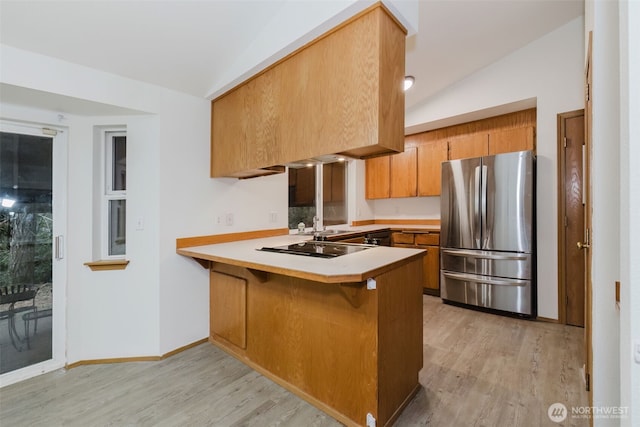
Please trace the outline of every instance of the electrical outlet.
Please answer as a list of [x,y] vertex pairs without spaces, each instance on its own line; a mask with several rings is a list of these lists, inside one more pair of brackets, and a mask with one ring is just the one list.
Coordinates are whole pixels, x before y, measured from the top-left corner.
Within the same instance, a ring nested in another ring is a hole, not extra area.
[[277,212],[270,212],[269,215],[269,222],[274,223],[278,222],[277,221]]
[[232,226],[234,223],[234,217],[233,213],[227,213],[225,219],[225,224],[228,226]]

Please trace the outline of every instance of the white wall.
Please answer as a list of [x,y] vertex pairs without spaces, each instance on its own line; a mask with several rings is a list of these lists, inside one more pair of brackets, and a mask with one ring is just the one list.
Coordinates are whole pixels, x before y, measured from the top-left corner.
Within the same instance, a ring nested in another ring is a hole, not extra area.
[[[53,124],[67,126],[69,134],[69,159],[67,263],[68,267],[67,332],[67,363],[93,359],[159,355],[208,336],[208,276],[199,264],[175,254],[175,239],[179,237],[259,229],[287,227],[287,180],[284,175],[243,181],[209,178],[209,101],[9,47],[0,45],[3,60],[0,82],[51,94],[73,97],[83,102],[90,101],[139,111],[140,114],[121,116],[84,116],[81,111],[50,111],[44,115],[36,109],[1,105],[0,114],[4,118],[40,122],[48,116]],[[91,260],[92,247],[91,236],[93,125],[126,124],[128,132],[128,194],[127,257],[132,263],[123,271],[92,272],[82,264]],[[217,216],[234,213],[235,225],[227,226],[216,222]],[[268,223],[268,212],[278,212],[278,223]],[[144,219],[144,230],[135,230],[135,220],[140,217]],[[57,121],[57,113],[64,113],[66,118],[62,124]]]
[[[405,120],[405,128],[411,127],[533,98],[537,99],[537,183],[538,247],[545,250],[538,250],[538,314],[545,318],[558,319],[557,282],[557,153],[557,114],[583,108],[583,19],[578,18],[444,90],[408,111]],[[439,198],[418,198],[414,199],[394,199],[368,202],[374,206],[375,216],[393,217],[400,213],[408,212],[410,216],[439,217]]]
[[620,280],[622,284],[620,310],[620,383],[621,406],[630,408],[635,406],[627,419],[622,420],[621,425],[628,427],[640,425],[640,412],[637,407],[640,400],[640,364],[635,363],[632,353],[634,343],[640,344],[640,239],[640,225],[637,220],[640,216],[640,170],[637,166],[637,159],[640,159],[640,123],[637,119],[640,115],[640,29],[637,24],[640,20],[640,2],[621,2],[620,7],[620,32],[621,48],[620,52],[621,64],[628,64],[627,68],[621,66],[621,97],[620,173],[621,179],[620,208],[620,263],[621,269]]

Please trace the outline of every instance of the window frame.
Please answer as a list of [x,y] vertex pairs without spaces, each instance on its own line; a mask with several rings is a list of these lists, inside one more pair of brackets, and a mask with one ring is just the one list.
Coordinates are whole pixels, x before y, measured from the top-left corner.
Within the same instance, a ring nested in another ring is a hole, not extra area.
[[[127,187],[126,178],[125,176],[124,190],[113,190],[113,175],[115,167],[114,150],[115,137],[127,137],[127,133],[126,128],[120,127],[115,128],[107,128],[102,130],[103,152],[102,168],[103,168],[101,187],[102,191],[101,199],[101,259],[108,260],[118,260],[126,258],[126,239],[127,235],[126,228],[127,220],[126,215]],[[112,254],[111,248],[111,214],[110,210],[112,201],[124,201],[124,223],[120,232],[124,233],[120,237],[123,241],[123,253]],[[127,149],[125,144],[125,161],[127,157]]]
[[[319,219],[317,224],[320,229],[325,228],[324,221],[325,221],[324,214],[325,207],[324,194],[324,167],[326,164],[339,163],[344,163],[344,177],[345,183],[344,194],[345,224],[332,224],[332,226],[348,225],[349,217],[348,188],[348,184],[350,177],[349,167],[351,160],[347,159],[337,160],[331,162],[319,162],[307,167],[312,167],[314,171],[315,187],[314,202],[315,216]],[[313,227],[311,223],[307,224],[305,221],[305,228]]]

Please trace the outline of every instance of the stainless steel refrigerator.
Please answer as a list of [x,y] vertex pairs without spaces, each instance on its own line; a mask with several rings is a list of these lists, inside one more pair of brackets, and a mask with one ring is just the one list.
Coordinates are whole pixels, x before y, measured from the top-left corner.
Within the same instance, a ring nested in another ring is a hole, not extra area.
[[535,205],[534,200],[535,160],[531,150],[481,157],[442,162],[441,223],[441,295],[444,301],[512,313],[525,317],[535,317],[537,313],[535,271]]

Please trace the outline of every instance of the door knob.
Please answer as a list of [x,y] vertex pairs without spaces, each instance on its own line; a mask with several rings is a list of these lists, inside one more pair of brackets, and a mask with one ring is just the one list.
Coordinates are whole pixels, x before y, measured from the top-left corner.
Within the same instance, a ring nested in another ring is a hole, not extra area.
[[588,248],[590,248],[590,245],[587,243],[577,242],[577,248],[580,250]]

